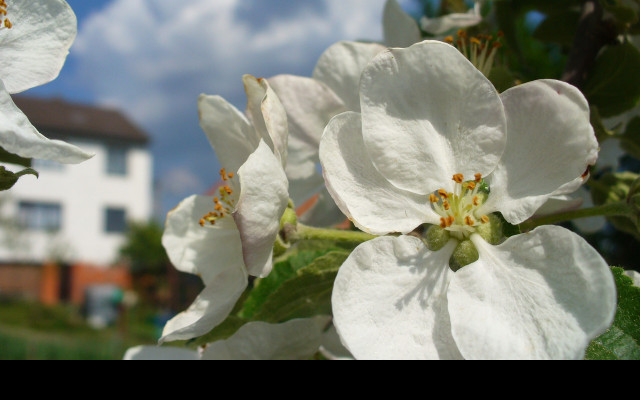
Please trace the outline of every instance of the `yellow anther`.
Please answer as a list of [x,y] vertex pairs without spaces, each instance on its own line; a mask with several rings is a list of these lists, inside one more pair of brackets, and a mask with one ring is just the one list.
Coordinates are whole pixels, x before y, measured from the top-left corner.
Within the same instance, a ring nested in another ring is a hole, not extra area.
[[478,38],[474,37],[473,36],[470,40],[471,43],[480,46],[482,45],[482,43]]
[[444,209],[448,211],[450,209],[450,205],[448,201],[444,201],[443,204]]
[[452,36],[448,36],[444,38],[443,41],[449,44],[453,44],[454,42],[454,37]]
[[472,201],[474,206],[478,206],[479,204],[479,198],[478,196],[474,196],[473,200]]
[[430,194],[429,198],[431,203],[437,203],[439,201],[438,197],[434,194]]
[[439,195],[444,199],[448,199],[449,196],[447,192],[443,189],[439,189],[438,192]]
[[448,218],[447,216],[447,220],[446,222],[448,227],[452,226],[455,221],[455,218],[453,216],[449,216]]
[[233,193],[232,189],[228,186],[224,186],[224,189],[227,194],[230,195]]
[[236,175],[233,173],[228,173],[228,177],[231,179]]
[[444,229],[445,228],[449,225],[447,225],[447,220],[445,218],[441,218],[441,222],[440,227]]
[[467,32],[465,30],[461,29],[457,31],[457,36],[463,39],[466,39],[467,37]]
[[465,217],[465,224],[467,224],[469,226],[473,226],[474,224],[474,223],[473,219],[469,216]]
[[472,190],[471,191],[475,189],[476,185],[476,183],[472,181],[466,183],[468,184],[466,185],[468,190]]
[[453,176],[453,180],[457,183],[461,185],[464,180],[464,175],[462,174],[457,174]]
[[214,203],[219,203],[219,199],[218,197],[214,197],[213,200]]
[[201,227],[204,227],[206,223],[205,219],[200,219],[199,223]]
[[481,220],[483,224],[489,223],[490,220],[488,216],[485,215],[481,217]]
[[218,203],[217,202],[214,208],[217,211],[222,211],[223,209],[222,205]]
[[476,183],[480,183],[482,179],[482,174],[478,173],[479,174],[475,174],[475,181]]

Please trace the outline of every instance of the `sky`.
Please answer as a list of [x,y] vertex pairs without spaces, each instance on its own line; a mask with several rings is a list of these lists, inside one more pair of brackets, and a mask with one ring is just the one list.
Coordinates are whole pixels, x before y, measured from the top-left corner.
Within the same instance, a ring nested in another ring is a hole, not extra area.
[[46,85],[30,90],[24,94],[45,97],[60,97],[67,100],[117,108],[151,136],[157,189],[158,217],[162,220],[163,214],[191,194],[204,192],[216,181],[220,167],[208,142],[198,125],[197,100],[200,93],[220,95],[244,112],[246,101],[241,79],[244,73],[266,78],[281,74],[310,75],[319,56],[332,44],[341,40],[381,40],[383,0],[180,0],[67,0],[78,16],[78,35],[59,78]]

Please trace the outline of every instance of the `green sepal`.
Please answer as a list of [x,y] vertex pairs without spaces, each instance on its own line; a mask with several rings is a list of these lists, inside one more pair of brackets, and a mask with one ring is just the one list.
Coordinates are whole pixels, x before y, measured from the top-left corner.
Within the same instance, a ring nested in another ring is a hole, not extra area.
[[[638,191],[640,187],[640,175],[630,172],[621,172],[619,173],[608,173],[604,175],[596,181],[590,181],[589,184],[593,201],[595,205],[600,205],[618,203],[632,204],[636,196],[640,195]],[[608,217],[608,220],[619,230],[632,235],[638,240],[640,240],[639,222],[640,222],[640,211],[636,208],[634,213],[629,215],[629,217],[620,216],[616,217]]]
[[32,159],[24,158],[9,152],[4,149],[5,148],[0,147],[0,163],[5,163],[19,165],[28,168],[32,166]]
[[469,240],[464,240],[459,243],[454,251],[449,263],[451,269],[455,272],[467,265],[471,264],[479,259],[479,254],[474,244]]
[[632,280],[624,274],[624,269],[614,267],[612,270],[615,280],[618,294],[618,299],[617,312],[612,327],[606,332],[591,343],[586,352],[586,360],[640,360],[640,288],[633,286]]
[[602,117],[607,118],[618,115],[635,107],[640,99],[640,62],[640,52],[633,44],[626,42],[618,45],[606,47],[597,59],[584,88],[584,93],[591,105],[597,106]]
[[20,177],[26,175],[34,175],[37,179],[39,176],[38,172],[30,168],[25,169],[17,173],[12,172],[7,170],[4,166],[0,166],[0,191],[4,191],[8,190],[13,187]]

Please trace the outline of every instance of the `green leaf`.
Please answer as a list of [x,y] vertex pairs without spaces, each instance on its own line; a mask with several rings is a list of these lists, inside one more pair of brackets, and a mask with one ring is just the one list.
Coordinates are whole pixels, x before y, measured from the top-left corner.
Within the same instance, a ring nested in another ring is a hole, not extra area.
[[551,14],[543,21],[540,24],[533,33],[534,38],[549,43],[555,43],[568,46],[572,45],[574,40],[581,15],[577,9],[565,9]]
[[630,155],[640,160],[640,117],[636,117],[629,122],[626,129],[625,133],[620,137],[621,143],[621,147]]
[[20,165],[26,167],[31,167],[32,163],[31,159],[21,157],[7,151],[0,146],[0,163],[6,163]]
[[600,144],[604,141],[610,138],[614,135],[614,132],[607,129],[602,121],[602,118],[599,111],[597,107],[592,106],[590,112],[590,120],[591,124],[594,129],[597,139]]
[[640,99],[640,62],[640,52],[633,44],[626,42],[619,45],[606,47],[602,53],[596,60],[594,67],[584,87],[584,93],[589,100],[590,104],[597,106],[602,117],[606,118],[618,115],[635,107]]
[[301,246],[297,246],[282,257],[279,258],[281,261],[275,263],[273,270],[268,277],[261,279],[257,279],[254,283],[254,287],[247,297],[242,309],[238,315],[243,318],[248,319],[252,319],[262,306],[270,295],[276,291],[284,282],[296,276],[297,271],[307,266],[320,257],[328,253],[339,249],[332,246],[325,248],[323,245],[306,242],[301,242]]
[[20,177],[28,174],[36,176],[37,179],[39,176],[38,172],[30,168],[28,168],[17,173],[6,170],[6,168],[0,165],[0,191],[4,191],[8,190],[13,187]]
[[640,360],[640,288],[633,286],[633,282],[629,277],[625,276],[623,268],[612,268],[618,292],[618,304],[617,313],[612,327],[605,333],[592,342],[587,350],[586,357],[587,360]]
[[638,22],[637,5],[635,7],[632,3],[636,0],[599,0],[603,8],[614,16],[614,17],[621,26]]
[[331,315],[331,299],[334,282],[340,267],[350,254],[344,251],[335,251],[319,258],[309,265],[297,271],[295,276],[285,282],[272,294],[266,300],[259,311],[253,319],[273,323],[279,323],[298,318],[306,318],[318,315]]

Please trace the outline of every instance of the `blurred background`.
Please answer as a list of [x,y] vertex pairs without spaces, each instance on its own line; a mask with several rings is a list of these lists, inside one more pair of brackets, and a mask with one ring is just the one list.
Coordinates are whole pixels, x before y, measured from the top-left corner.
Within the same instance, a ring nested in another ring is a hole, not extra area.
[[[198,123],[197,100],[199,93],[220,95],[243,111],[246,100],[241,80],[243,73],[266,78],[281,74],[310,75],[323,50],[339,40],[383,41],[382,16],[385,0],[182,0],[67,0],[78,17],[78,36],[58,80],[15,96],[15,102],[43,134],[65,140],[97,155],[81,165],[67,166],[37,161],[33,167],[41,173],[40,179],[25,177],[11,190],[0,194],[0,312],[0,359],[120,359],[129,346],[155,343],[166,320],[189,305],[202,288],[199,278],[177,272],[169,263],[160,242],[166,213],[190,194],[208,192],[216,183],[220,167]],[[537,9],[513,14],[513,27],[521,52],[516,53],[507,45],[501,58],[523,74],[517,79],[561,78],[570,43],[546,43],[533,33],[548,17]],[[633,250],[638,240],[607,225],[601,232],[587,236],[611,264],[637,270],[639,266]],[[446,8],[437,0],[400,0],[403,9],[417,20],[424,15],[435,16]],[[640,170],[637,160],[627,156],[610,169]]]

